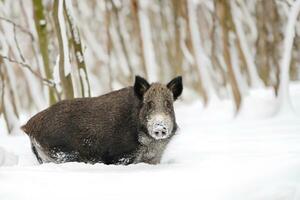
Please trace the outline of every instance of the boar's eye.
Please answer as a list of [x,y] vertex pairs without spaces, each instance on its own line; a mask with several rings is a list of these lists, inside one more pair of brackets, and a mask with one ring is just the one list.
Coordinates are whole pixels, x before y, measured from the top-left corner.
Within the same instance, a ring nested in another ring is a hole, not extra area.
[[164,102],[166,108],[171,109],[172,107],[171,102],[167,100]]
[[152,101],[151,101],[147,102],[146,106],[147,104],[147,109],[150,110],[152,110],[154,107],[154,102]]

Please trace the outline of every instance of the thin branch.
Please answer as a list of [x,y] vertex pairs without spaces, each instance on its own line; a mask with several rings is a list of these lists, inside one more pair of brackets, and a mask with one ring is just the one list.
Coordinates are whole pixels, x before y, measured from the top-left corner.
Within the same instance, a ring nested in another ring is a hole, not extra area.
[[32,42],[34,41],[34,38],[31,32],[30,32],[21,26],[17,24],[11,20],[0,16],[0,19],[11,24],[13,27],[14,40],[20,57],[23,62],[25,62],[25,57],[23,55],[19,45],[17,37],[17,33],[16,29],[18,28],[23,32],[29,35]]
[[19,29],[23,32],[29,35],[32,41],[34,41],[34,37],[32,33],[30,31],[18,24],[17,24],[11,20],[4,17],[0,16],[0,20],[6,21],[7,22],[11,24],[15,27]]
[[[30,24],[28,17],[26,13],[26,8],[25,10],[24,2],[23,0],[19,0],[21,9],[21,11],[25,19],[24,21],[25,23],[24,25],[27,27],[29,27],[29,22]],[[35,42],[33,42],[30,44],[32,49],[36,64],[37,68],[37,69],[41,69],[40,63],[39,60],[37,53],[37,50],[35,46]]]
[[17,61],[11,58],[6,56],[0,55],[0,60],[1,58],[9,61],[9,62],[17,64],[27,69],[33,74],[47,85],[51,87],[56,87],[56,83],[55,83],[51,80],[49,80],[45,78],[44,78],[39,74],[32,69],[30,65],[24,62]]
[[16,30],[16,26],[14,25],[13,27],[14,39],[18,52],[20,57],[23,63],[24,61],[25,63],[25,59],[23,55],[18,42]]

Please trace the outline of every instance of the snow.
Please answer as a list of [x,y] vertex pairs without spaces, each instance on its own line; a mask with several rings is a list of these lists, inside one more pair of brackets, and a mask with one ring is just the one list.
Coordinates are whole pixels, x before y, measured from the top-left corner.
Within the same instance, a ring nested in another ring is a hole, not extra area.
[[83,57],[80,51],[77,51],[76,54],[77,58],[80,64],[81,63],[83,62]]
[[[14,112],[13,106],[10,99],[6,96],[4,98],[3,106],[4,104],[7,120],[7,127],[11,132],[11,134],[16,134],[17,131],[20,126],[18,119]],[[7,89],[6,93],[8,91]]]
[[[7,157],[2,155],[4,150],[11,155],[18,155],[18,163],[13,166],[0,166],[0,199],[7,199],[11,200],[20,199],[37,200],[42,199],[136,199],[183,199],[254,200],[288,200],[300,198],[300,108],[300,81],[289,86],[293,107],[298,115],[287,117],[274,114],[277,108],[276,99],[271,89],[251,89],[245,98],[242,109],[234,119],[234,106],[231,100],[222,100],[215,99],[205,109],[199,101],[189,104],[181,102],[175,103],[176,115],[180,130],[168,147],[163,157],[162,163],[158,165],[138,164],[126,166],[118,165],[117,166],[100,164],[91,165],[82,163],[48,164],[38,165],[31,151],[28,137],[21,133],[12,136],[2,135],[2,126],[0,137],[0,161]],[[21,115],[22,123],[25,117]]]
[[60,83],[61,81],[59,74],[59,61],[60,57],[61,56],[57,55],[55,64],[53,68],[53,75],[52,73],[54,84],[55,82],[58,91],[61,92],[62,90]]
[[15,155],[11,153],[7,152],[2,148],[0,146],[0,166],[10,166],[14,165],[18,163],[18,157]]
[[39,21],[39,23],[41,26],[45,26],[46,25],[46,21],[47,20],[43,19]]

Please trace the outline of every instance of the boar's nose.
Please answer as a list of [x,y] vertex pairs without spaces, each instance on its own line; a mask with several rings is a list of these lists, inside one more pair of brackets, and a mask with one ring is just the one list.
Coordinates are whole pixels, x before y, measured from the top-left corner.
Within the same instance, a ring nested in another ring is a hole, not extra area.
[[162,114],[157,114],[153,116],[152,116],[148,122],[147,124],[147,128],[149,132],[150,135],[155,139],[165,139],[171,136],[171,132],[173,128],[172,120],[169,116]]
[[153,131],[156,136],[160,138],[162,138],[166,136],[168,132],[168,130],[166,124],[161,121],[157,121],[159,122],[155,122],[153,125]]

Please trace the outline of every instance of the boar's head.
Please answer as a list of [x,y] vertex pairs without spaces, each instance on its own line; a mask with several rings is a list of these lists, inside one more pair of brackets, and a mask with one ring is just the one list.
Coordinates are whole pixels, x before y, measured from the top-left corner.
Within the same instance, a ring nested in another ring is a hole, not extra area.
[[156,140],[160,140],[168,138],[172,136],[175,132],[177,127],[176,123],[174,110],[173,105],[174,101],[181,95],[183,89],[182,80],[181,76],[177,77],[172,80],[166,85],[158,83],[154,83],[150,84],[143,78],[139,76],[136,76],[134,87],[134,91],[136,95],[141,101],[141,105],[139,109],[139,121],[141,129],[146,133]]

